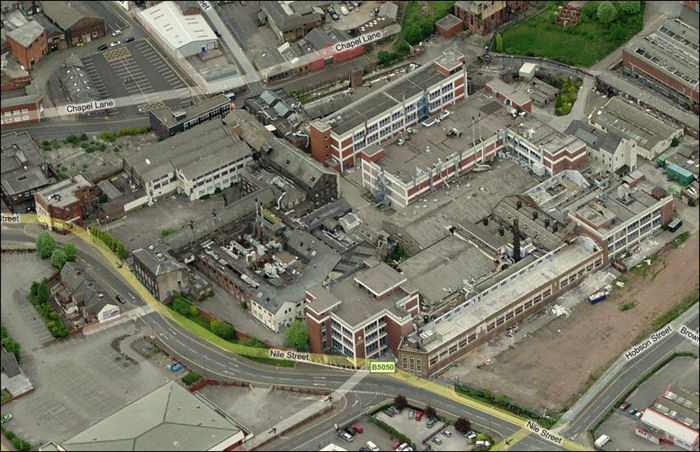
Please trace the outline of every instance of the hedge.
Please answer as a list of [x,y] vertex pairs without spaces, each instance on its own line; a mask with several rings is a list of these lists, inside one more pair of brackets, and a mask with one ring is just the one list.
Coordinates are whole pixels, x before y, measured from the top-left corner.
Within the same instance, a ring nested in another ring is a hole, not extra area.
[[418,450],[415,444],[406,436],[384,422],[373,416],[369,416],[369,421],[381,428],[395,438],[401,441],[406,443],[414,450]]

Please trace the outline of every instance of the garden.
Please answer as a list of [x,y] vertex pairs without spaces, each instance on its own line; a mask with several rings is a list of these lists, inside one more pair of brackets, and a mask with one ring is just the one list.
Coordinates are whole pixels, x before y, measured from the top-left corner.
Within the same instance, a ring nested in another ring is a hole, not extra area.
[[560,7],[566,2],[547,2],[543,11],[524,21],[511,26],[502,33],[503,51],[508,54],[532,56],[548,58],[572,65],[588,67],[599,61],[636,34],[642,30],[645,4],[639,1],[598,2],[591,1],[584,4],[577,24],[572,26],[558,25],[554,23]]

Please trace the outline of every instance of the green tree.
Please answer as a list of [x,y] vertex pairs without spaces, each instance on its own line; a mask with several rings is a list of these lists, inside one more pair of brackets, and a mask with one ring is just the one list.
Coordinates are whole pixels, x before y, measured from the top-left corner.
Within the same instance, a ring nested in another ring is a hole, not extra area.
[[181,378],[182,382],[188,386],[189,386],[195,383],[201,379],[202,377],[199,373],[192,371],[191,371],[183,377]]
[[51,256],[55,249],[55,242],[49,233],[44,231],[38,234],[36,238],[36,244],[37,250],[42,260]]
[[595,1],[586,1],[582,7],[581,15],[591,20],[595,20],[597,16],[597,11],[599,6],[599,2]]
[[641,10],[641,1],[618,1],[617,6],[619,10],[622,15],[631,15],[638,14]]
[[69,243],[64,245],[62,249],[65,254],[68,261],[75,261],[77,253],[77,250],[74,244]]
[[232,324],[220,320],[213,317],[210,321],[210,328],[213,333],[222,338],[226,340],[231,340],[235,339],[235,330]]
[[496,44],[496,51],[500,53],[503,52],[503,39],[501,33],[497,33],[495,40]]
[[55,249],[51,256],[51,265],[60,270],[61,270],[67,261],[68,260],[66,254],[63,250]]
[[288,326],[285,333],[285,341],[286,345],[295,347],[298,349],[303,350],[308,347],[308,334],[306,326],[301,320],[296,320]]
[[395,396],[394,401],[394,405],[398,410],[402,410],[407,407],[408,403],[406,398],[404,395],[400,394]]
[[459,417],[455,422],[454,427],[457,432],[464,434],[470,430],[471,430],[471,425],[470,421],[463,417]]
[[396,44],[395,48],[398,53],[402,54],[408,54],[410,51],[410,46],[408,42],[404,39],[402,39]]
[[437,414],[436,409],[429,404],[428,404],[425,409],[424,412],[425,416],[429,419],[431,419],[436,418]]
[[671,145],[673,147],[677,147],[680,143],[680,139],[678,137],[674,137],[672,140]]
[[182,315],[187,316],[191,315],[191,307],[195,307],[187,299],[181,296],[175,296],[173,299],[172,306],[174,310]]
[[601,3],[597,11],[597,16],[600,22],[604,24],[608,24],[612,22],[616,19],[617,15],[617,11],[613,4],[608,1],[604,1],[606,2]]
[[378,54],[378,60],[379,64],[386,66],[387,66],[391,63],[392,59],[392,55],[390,52],[386,51],[379,51]]

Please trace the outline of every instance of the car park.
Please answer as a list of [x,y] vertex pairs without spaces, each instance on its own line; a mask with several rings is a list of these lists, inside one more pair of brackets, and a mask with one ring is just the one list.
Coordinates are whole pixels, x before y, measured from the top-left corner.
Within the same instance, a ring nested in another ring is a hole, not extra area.
[[438,437],[436,436],[432,438],[432,442],[438,445],[442,444],[442,440]]
[[109,48],[110,47],[106,44],[103,44],[98,47],[98,51],[103,51]]
[[446,437],[451,437],[452,435],[452,434],[449,430],[445,429],[446,430],[441,431],[441,434]]
[[431,428],[439,421],[435,418],[430,418],[426,424],[426,427],[430,429]]
[[362,434],[363,432],[364,431],[362,426],[358,423],[353,423],[351,426],[352,430],[353,430],[357,433]]

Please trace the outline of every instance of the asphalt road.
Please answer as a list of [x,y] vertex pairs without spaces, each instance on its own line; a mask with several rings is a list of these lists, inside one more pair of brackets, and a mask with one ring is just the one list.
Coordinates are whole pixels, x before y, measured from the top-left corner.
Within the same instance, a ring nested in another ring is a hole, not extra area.
[[[258,364],[243,357],[223,350],[192,334],[180,325],[153,312],[138,319],[144,324],[140,330],[151,333],[169,354],[209,378],[225,381],[241,381],[264,387],[274,384],[331,391],[341,386],[354,372],[341,369],[301,364],[293,368],[281,368]],[[361,401],[340,416],[336,415],[315,427],[298,434],[292,433],[285,444],[285,448],[298,444],[299,448],[309,447],[333,429],[333,423],[345,422],[355,418],[376,403],[377,398],[391,399],[395,395],[400,393],[421,405],[429,403],[453,417],[464,416],[480,429],[491,432],[496,438],[503,439],[520,431],[521,427],[498,417],[465,405],[452,399],[387,376],[369,373],[358,387],[349,391],[353,395],[347,399]],[[128,295],[135,293],[129,286],[90,245],[71,235],[65,236],[53,234],[58,243],[70,242],[76,244],[79,258],[98,271],[103,282],[117,292]],[[532,435],[518,441],[518,449],[523,448],[530,450],[559,450],[551,443]],[[35,235],[15,226],[3,226],[2,238],[9,241],[34,241]],[[128,301],[140,305],[146,304],[127,296]]]
[[[613,381],[590,402],[570,425],[559,432],[573,440],[579,436],[586,433],[595,423],[604,414],[628,391],[647,373],[679,348],[690,350],[699,351],[689,341],[678,334],[675,333],[668,338],[657,343],[650,349],[629,362]],[[694,315],[685,325],[693,329],[698,329],[698,315]]]

